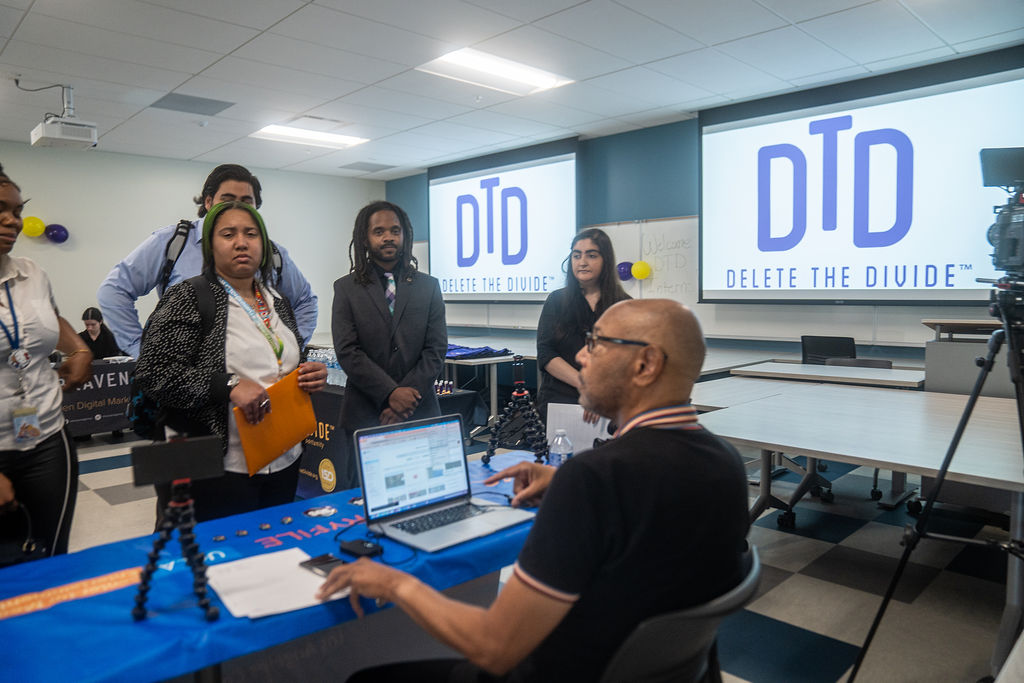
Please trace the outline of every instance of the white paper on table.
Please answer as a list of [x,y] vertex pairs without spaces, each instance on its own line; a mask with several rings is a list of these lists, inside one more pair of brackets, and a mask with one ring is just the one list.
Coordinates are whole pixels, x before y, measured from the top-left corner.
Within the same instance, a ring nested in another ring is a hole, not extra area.
[[607,439],[611,437],[607,430],[609,422],[608,418],[601,417],[596,424],[589,424],[583,420],[583,407],[578,404],[570,404],[548,403],[547,434],[549,444],[553,438],[557,429],[565,429],[568,437],[573,445],[573,453],[577,454],[583,451],[592,449],[595,438]]
[[[314,596],[326,579],[300,566],[300,562],[309,559],[309,555],[299,548],[289,549],[210,566],[207,570],[209,583],[233,616],[255,618],[292,611],[315,605],[321,602]],[[331,600],[347,596],[347,589],[331,596]]]

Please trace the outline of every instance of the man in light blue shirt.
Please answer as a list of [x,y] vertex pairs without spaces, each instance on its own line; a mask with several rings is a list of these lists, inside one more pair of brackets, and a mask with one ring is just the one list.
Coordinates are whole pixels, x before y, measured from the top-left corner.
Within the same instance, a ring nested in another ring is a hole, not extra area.
[[[171,225],[156,231],[113,268],[99,288],[97,298],[107,325],[113,332],[120,347],[134,357],[138,357],[142,332],[135,301],[157,287],[159,296],[163,294],[161,286],[168,246],[177,226]],[[201,246],[201,221],[211,207],[221,202],[236,200],[261,207],[261,183],[245,167],[234,164],[223,164],[214,169],[205,182],[201,195],[195,198],[199,216],[186,236],[184,245],[167,281],[168,287],[201,273],[203,261]],[[275,245],[280,254],[282,264],[279,276],[272,276],[270,284],[288,299],[294,311],[298,329],[305,342],[309,342],[317,322],[317,299],[309,284],[282,246]]]

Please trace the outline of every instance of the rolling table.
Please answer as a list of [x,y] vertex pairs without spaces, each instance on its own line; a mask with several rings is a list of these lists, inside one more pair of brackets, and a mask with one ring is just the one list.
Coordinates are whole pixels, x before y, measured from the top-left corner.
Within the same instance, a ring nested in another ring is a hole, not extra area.
[[[701,424],[731,443],[762,448],[762,469],[773,451],[933,476],[937,473],[968,397],[959,395],[820,384],[798,392],[770,396],[702,415]],[[948,472],[948,480],[992,487],[1011,492],[1010,538],[1024,539],[1024,463],[1015,400],[980,397]],[[1024,561],[1009,556],[1008,561],[1006,604],[992,661],[993,673],[997,672],[1021,630],[1024,605]],[[771,478],[762,476],[760,494],[751,511],[759,514],[771,503]]]
[[[223,661],[282,643],[356,618],[347,598],[256,620],[233,617],[211,590],[211,600],[220,607],[220,619],[207,624],[192,592],[192,573],[181,556],[177,533],[162,554],[149,591],[149,618],[136,624],[129,613],[134,603],[135,585],[55,604],[51,607],[0,619],[0,642],[5,643],[1,679],[8,681],[159,681],[214,666]],[[348,502],[360,491],[347,491],[196,525],[197,539],[209,565],[298,546],[311,556],[339,550],[333,537],[342,530],[343,541],[363,536],[362,509]],[[155,536],[145,536],[0,570],[0,616],[17,598],[38,604],[55,591],[74,589],[69,584],[144,566]],[[435,553],[418,552],[386,539],[378,539],[384,548],[383,558],[440,590],[491,573],[514,561],[532,525],[526,523]],[[534,455],[520,451],[496,455],[489,467],[478,461],[469,462],[473,493],[482,489],[511,493],[510,481],[488,489],[481,482],[491,473]],[[305,516],[305,510],[329,504],[338,510],[329,516]],[[366,612],[379,611],[371,600],[362,601]]]
[[920,389],[924,384],[926,373],[922,370],[911,370],[878,368],[766,362],[732,369],[731,373],[737,376],[792,380],[808,380],[808,381],[915,389]]

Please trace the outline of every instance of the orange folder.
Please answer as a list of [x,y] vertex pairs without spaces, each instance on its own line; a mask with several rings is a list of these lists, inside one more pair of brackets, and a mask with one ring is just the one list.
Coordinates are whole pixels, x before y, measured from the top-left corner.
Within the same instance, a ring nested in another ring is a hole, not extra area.
[[298,368],[267,388],[271,410],[259,424],[249,424],[239,406],[233,408],[240,439],[246,459],[250,477],[293,447],[316,429],[316,420],[310,395],[298,386]]

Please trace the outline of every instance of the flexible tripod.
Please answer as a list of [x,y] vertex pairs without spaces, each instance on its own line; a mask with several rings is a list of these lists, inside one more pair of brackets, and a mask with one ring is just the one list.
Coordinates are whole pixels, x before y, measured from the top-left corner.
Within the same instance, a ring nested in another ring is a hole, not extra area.
[[512,364],[514,376],[514,384],[511,398],[493,425],[486,453],[481,459],[485,465],[489,464],[498,445],[499,435],[503,426],[518,416],[522,416],[526,421],[525,433],[527,442],[534,453],[536,463],[547,463],[548,447],[543,424],[526,387],[523,375],[523,356],[515,355]]
[[193,590],[198,599],[198,605],[204,612],[206,621],[216,621],[219,616],[218,606],[211,605],[208,595],[206,569],[203,557],[193,531],[195,525],[193,502],[190,491],[191,479],[176,479],[172,483],[172,497],[164,511],[158,538],[154,540],[152,549],[148,555],[148,562],[141,573],[140,582],[135,599],[136,604],[132,611],[133,617],[137,622],[146,618],[145,605],[150,587],[150,579],[155,571],[160,552],[171,538],[175,528],[179,533],[179,540],[183,555],[193,572]]
[[[1024,348],[1024,283],[1008,276],[996,281],[995,301],[989,305],[989,313],[1002,321],[1003,327],[994,331],[988,340],[986,357],[977,359],[979,373],[936,478],[934,488],[928,497],[915,525],[907,525],[902,542],[905,548],[847,682],[853,683],[911,555],[921,539],[928,538],[998,549],[1024,563],[1024,539],[1012,538],[1013,532],[1022,528],[1024,494],[1015,493],[1011,509],[1011,538],[1007,541],[981,540],[927,532],[927,525],[957,448],[997,355],[1005,342],[1010,376],[1014,385],[1021,443],[1024,448],[1024,380],[1021,355]],[[1024,587],[1012,569],[1007,575],[1007,594],[1009,598],[1003,614],[998,637],[991,662],[993,672],[998,672],[1024,625]]]

